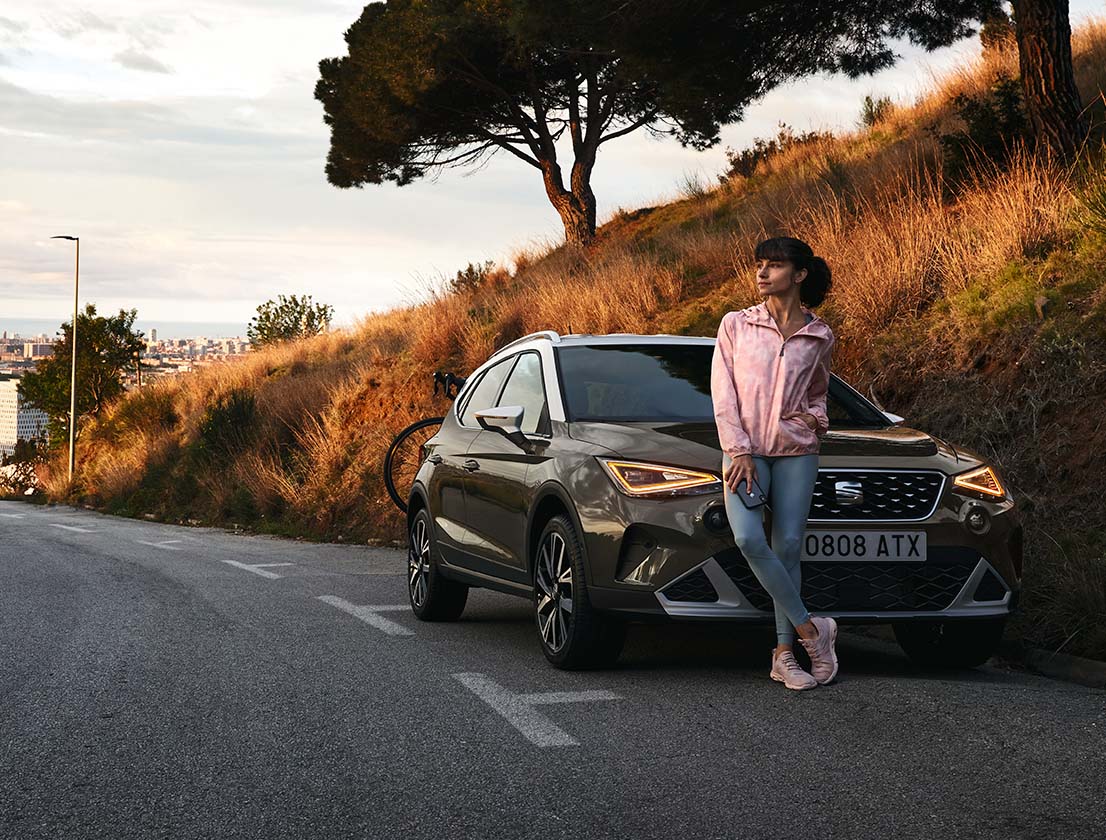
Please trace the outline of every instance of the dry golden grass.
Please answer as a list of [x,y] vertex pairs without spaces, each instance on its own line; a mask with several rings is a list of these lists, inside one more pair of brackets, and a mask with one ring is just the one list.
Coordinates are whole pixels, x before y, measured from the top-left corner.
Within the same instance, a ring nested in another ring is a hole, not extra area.
[[[593,247],[522,248],[478,290],[461,294],[432,288],[411,305],[363,318],[354,329],[258,352],[245,360],[153,385],[114,406],[81,437],[78,487],[69,495],[63,458],[50,464],[42,477],[51,496],[75,495],[120,511],[161,513],[215,522],[238,521],[324,538],[354,540],[401,538],[403,523],[385,493],[381,474],[384,451],[397,432],[416,419],[445,413],[449,400],[431,395],[431,373],[439,369],[466,375],[500,345],[529,332],[714,332],[721,313],[759,300],[751,274],[751,246],[766,235],[792,234],[809,241],[834,269],[834,288],[822,311],[839,336],[834,369],[856,382],[931,376],[939,396],[943,366],[956,368],[978,354],[980,308],[973,302],[1012,265],[1039,273],[1004,292],[1014,303],[1055,286],[1049,255],[1078,235],[1074,191],[1083,175],[1022,151],[1002,171],[977,171],[975,181],[951,198],[941,178],[938,144],[926,127],[956,128],[952,98],[987,90],[999,76],[1017,74],[1016,54],[991,55],[934,83],[933,90],[914,104],[898,104],[871,130],[846,133],[791,148],[763,164],[753,178],[732,180],[699,197],[612,216]],[[224,462],[199,462],[195,452],[199,427],[210,405],[234,391],[252,394],[257,410],[248,444]],[[1074,36],[1077,75],[1086,103],[1101,99],[1106,77],[1106,21],[1085,24]],[[1073,580],[1099,581],[1098,573],[1070,566],[1047,590],[1058,600]],[[919,337],[916,346],[898,345],[877,371],[873,349],[897,333]],[[978,427],[951,428],[958,420],[933,416],[932,423],[972,441],[989,433]],[[1014,448],[994,449],[1014,462],[1030,456]],[[992,419],[1013,428],[1009,416],[996,406]],[[1049,400],[1031,409],[1045,422]],[[1100,289],[1086,299],[1106,306]]]

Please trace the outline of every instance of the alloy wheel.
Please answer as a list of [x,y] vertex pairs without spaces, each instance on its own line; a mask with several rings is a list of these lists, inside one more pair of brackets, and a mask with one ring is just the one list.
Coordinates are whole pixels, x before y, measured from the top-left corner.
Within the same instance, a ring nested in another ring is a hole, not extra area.
[[419,516],[412,530],[408,554],[409,570],[409,591],[412,602],[416,609],[421,609],[426,601],[428,589],[428,579],[430,568],[430,542],[425,519]]
[[566,555],[566,544],[564,536],[552,530],[546,537],[539,552],[535,577],[538,591],[536,616],[540,632],[544,642],[551,652],[558,652],[566,642],[573,606],[573,578],[571,558]]

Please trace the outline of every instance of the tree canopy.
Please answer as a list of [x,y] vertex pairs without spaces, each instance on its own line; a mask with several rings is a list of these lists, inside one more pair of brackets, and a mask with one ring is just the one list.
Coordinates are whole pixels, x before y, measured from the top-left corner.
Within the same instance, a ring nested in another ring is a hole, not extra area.
[[[348,55],[321,60],[316,92],[332,135],[325,173],[331,184],[346,188],[391,181],[401,186],[446,167],[478,164],[500,150],[540,171],[549,200],[560,215],[569,241],[587,241],[595,232],[595,199],[590,182],[600,146],[640,129],[700,150],[718,143],[720,126],[741,120],[746,107],[781,83],[821,71],[861,75],[889,66],[896,60],[891,41],[902,37],[931,50],[973,33],[975,23],[1002,13],[1000,0],[873,0],[790,2],[775,0],[646,0],[616,3],[600,0],[392,0],[368,5],[346,33]],[[567,179],[560,163],[568,146],[572,161]],[[1042,0],[1018,0],[1024,4],[1056,5]]]
[[[117,315],[99,316],[94,304],[89,304],[77,316],[77,372],[76,406],[77,416],[100,414],[105,406],[124,392],[123,374],[144,348],[142,333],[132,329],[138,311],[120,309]],[[19,392],[25,401],[46,412],[49,418],[50,441],[65,440],[68,435],[72,354],[72,321],[63,324],[60,329],[61,339],[53,344],[53,355],[39,362],[34,371],[24,375],[18,384]]]
[[256,347],[318,335],[330,325],[333,314],[333,306],[313,303],[311,295],[297,296],[278,295],[276,300],[270,300],[258,306],[257,311],[247,328],[247,336],[251,344]]

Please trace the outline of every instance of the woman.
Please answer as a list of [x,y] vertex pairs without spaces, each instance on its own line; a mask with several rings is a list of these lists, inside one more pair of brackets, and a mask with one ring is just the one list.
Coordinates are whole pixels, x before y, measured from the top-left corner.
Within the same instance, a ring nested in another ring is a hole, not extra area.
[[[774,600],[777,635],[770,676],[790,689],[803,690],[830,682],[838,672],[835,644],[837,625],[832,617],[812,617],[801,602],[801,547],[818,469],[819,438],[829,429],[826,406],[831,353],[835,338],[827,323],[805,307],[820,305],[832,284],[829,266],[806,243],[791,237],[776,237],[760,243],[755,250],[757,290],[764,299],[756,305],[727,313],[720,322],[711,373],[714,412],[722,451],[725,506],[736,543],[755,575]],[[750,483],[767,494],[772,512],[771,548],[764,534],[762,506],[749,510],[736,494],[754,495]],[[812,663],[810,674],[797,663],[793,651],[796,629]]]

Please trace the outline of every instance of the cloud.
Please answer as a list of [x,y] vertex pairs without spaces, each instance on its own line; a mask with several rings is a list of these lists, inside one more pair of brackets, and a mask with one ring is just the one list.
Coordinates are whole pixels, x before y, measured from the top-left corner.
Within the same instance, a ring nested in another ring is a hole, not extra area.
[[113,32],[117,30],[117,25],[113,22],[108,21],[88,11],[83,11],[73,15],[67,15],[62,19],[53,23],[53,30],[69,40],[86,33],[98,31],[105,32]]
[[25,23],[1,16],[0,17],[0,29],[4,29],[16,33],[24,32],[27,28],[27,24]]
[[169,67],[150,56],[131,47],[118,53],[114,57],[114,61],[126,68],[139,71],[168,74],[172,72]]
[[161,103],[126,101],[91,102],[71,100],[28,91],[0,78],[0,129],[29,136],[53,137],[61,141],[98,140],[132,146],[132,155],[146,142],[159,141],[185,144],[202,147],[215,146],[246,150],[249,154],[268,158],[289,156],[299,158],[315,149],[312,140],[290,131],[281,132],[247,127],[233,127],[196,113],[197,103],[204,104],[204,100],[167,100]]

